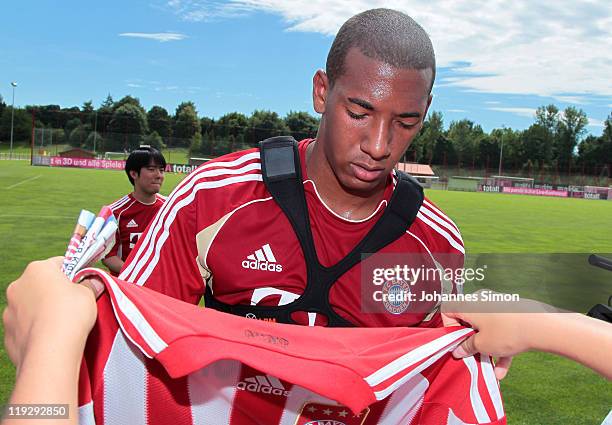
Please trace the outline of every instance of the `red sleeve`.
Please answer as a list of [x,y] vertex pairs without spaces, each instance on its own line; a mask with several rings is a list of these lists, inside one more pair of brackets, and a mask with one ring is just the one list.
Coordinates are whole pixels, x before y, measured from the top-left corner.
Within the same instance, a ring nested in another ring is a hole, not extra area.
[[210,272],[198,264],[198,256],[197,235],[216,223],[231,211],[244,203],[256,190],[265,191],[262,181],[258,151],[254,149],[248,151],[236,152],[206,163],[186,177],[173,191],[140,238],[128,257],[120,275],[120,279],[153,289],[171,297],[195,304],[199,301],[205,291],[206,283],[204,276],[210,277]]
[[428,246],[431,253],[442,268],[447,272],[445,274],[452,285],[450,289],[452,293],[462,292],[462,288],[465,281],[463,269],[465,258],[465,246],[459,229],[452,219],[446,215],[443,211],[434,204],[429,199],[425,198],[417,216],[418,229],[414,229]]
[[78,386],[79,390],[78,393],[78,403],[79,409],[91,403],[92,403],[92,399],[91,382],[89,371],[86,362],[84,358],[81,363],[79,378]]
[[[96,424],[103,425],[103,421],[99,420],[96,422],[94,410],[94,404],[92,394],[90,375],[85,361],[83,358],[79,378],[78,411],[78,423],[83,425]],[[68,413],[72,415],[72,412]]]
[[153,220],[140,238],[124,264],[120,277],[126,281],[150,288],[169,296],[194,304],[198,303],[204,291],[204,282],[200,274],[197,264],[197,250],[195,238],[196,233],[196,201],[179,190],[175,190],[171,196],[158,212]]
[[454,359],[449,352],[445,356],[445,360],[433,365],[422,373],[430,383],[424,398],[419,419],[417,423],[425,425],[434,424],[472,424],[505,425],[506,421],[505,411],[498,382],[495,377],[491,360],[488,356],[475,355],[462,359]]

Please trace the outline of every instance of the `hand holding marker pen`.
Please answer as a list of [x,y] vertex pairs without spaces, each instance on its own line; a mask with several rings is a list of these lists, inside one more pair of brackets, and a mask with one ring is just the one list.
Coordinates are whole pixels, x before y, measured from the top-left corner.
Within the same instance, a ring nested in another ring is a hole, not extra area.
[[89,246],[79,260],[70,274],[69,277],[71,280],[78,271],[96,262],[102,258],[107,250],[108,244],[111,240],[114,244],[114,236],[118,226],[117,221],[113,215],[104,223],[104,226],[98,234],[96,239]]
[[95,219],[95,215],[91,212],[86,210],[81,210],[72,236],[64,256],[64,261],[62,267],[64,269],[76,251],[83,237],[86,233]]
[[[65,256],[64,260],[63,271],[70,279],[80,270],[94,263],[103,257],[111,248],[115,241],[114,236],[118,226],[116,219],[112,216],[112,212],[109,207],[103,206],[96,218],[92,221],[90,226],[82,226],[87,227],[85,235],[81,239],[75,251],[71,246],[73,243],[72,239],[66,253],[71,257]],[[88,214],[94,215],[88,211],[82,212],[77,223],[77,228],[81,223],[80,218],[84,216],[83,223],[86,224]],[[80,227],[78,231],[83,231]]]
[[71,275],[76,265],[85,252],[96,238],[98,233],[102,229],[107,219],[113,214],[109,207],[103,205],[98,215],[94,220],[84,237],[82,239],[78,247],[73,256],[69,259],[68,263],[64,268],[65,273],[69,276]]

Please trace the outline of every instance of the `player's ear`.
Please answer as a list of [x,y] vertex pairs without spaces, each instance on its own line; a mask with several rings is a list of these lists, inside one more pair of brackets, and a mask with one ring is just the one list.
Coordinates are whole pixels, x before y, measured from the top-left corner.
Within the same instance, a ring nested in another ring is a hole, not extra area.
[[131,170],[129,171],[131,178],[135,180],[138,176],[139,178],[140,173],[139,171]]
[[321,114],[325,112],[326,101],[329,94],[329,80],[326,73],[323,70],[319,69],[315,74],[313,78],[313,90],[312,94],[313,98],[313,107],[316,112]]

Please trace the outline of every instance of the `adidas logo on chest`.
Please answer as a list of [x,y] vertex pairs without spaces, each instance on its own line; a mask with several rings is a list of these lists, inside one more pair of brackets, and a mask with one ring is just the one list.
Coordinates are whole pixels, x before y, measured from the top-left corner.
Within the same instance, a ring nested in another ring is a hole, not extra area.
[[138,227],[138,225],[134,219],[131,219],[126,226],[127,228]]
[[274,272],[282,272],[283,268],[281,264],[278,263],[273,253],[269,244],[264,244],[261,248],[256,250],[253,254],[248,255],[245,260],[242,261],[242,267],[246,269],[267,271]]
[[258,376],[247,378],[240,382],[236,386],[237,389],[252,392],[288,397],[291,392],[286,390],[282,383],[277,378],[267,375],[266,376],[258,375]]

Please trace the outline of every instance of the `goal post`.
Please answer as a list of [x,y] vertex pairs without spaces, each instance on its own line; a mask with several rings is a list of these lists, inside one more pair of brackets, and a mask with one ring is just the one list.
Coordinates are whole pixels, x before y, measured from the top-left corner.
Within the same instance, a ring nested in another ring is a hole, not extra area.
[[110,151],[104,153],[104,159],[119,159],[124,160],[127,158],[128,154],[125,152],[110,152]]

